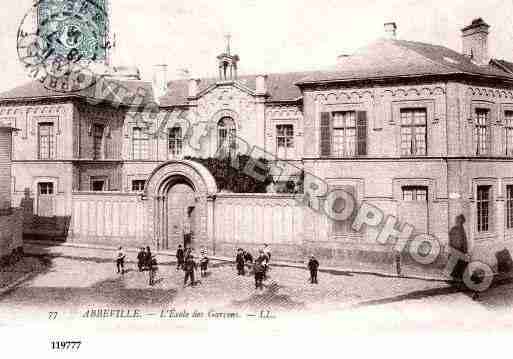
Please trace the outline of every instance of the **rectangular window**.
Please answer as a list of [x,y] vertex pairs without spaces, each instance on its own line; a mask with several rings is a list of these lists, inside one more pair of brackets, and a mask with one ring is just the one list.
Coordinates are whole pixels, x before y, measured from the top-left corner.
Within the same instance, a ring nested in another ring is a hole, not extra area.
[[485,109],[476,109],[476,114],[474,126],[474,139],[476,155],[485,155],[489,154],[490,147],[489,138],[489,110]]
[[54,190],[53,183],[49,182],[41,182],[39,183],[38,184],[38,193],[41,195],[50,195],[54,194]]
[[355,156],[356,150],[356,112],[352,111],[348,111],[346,112],[337,112],[333,113],[332,134],[332,155],[339,157],[351,157]]
[[183,144],[182,131],[181,127],[174,127],[170,129],[169,128],[168,139],[168,143],[169,153],[171,157],[178,157],[182,155],[182,148]]
[[103,146],[104,126],[99,124],[94,124],[93,129],[93,159],[99,159],[103,158],[102,153],[103,155],[102,147],[103,149]]
[[367,155],[367,115],[365,111],[344,111],[342,112],[325,112],[321,113],[320,133],[320,152],[322,157],[348,157],[363,156]]
[[105,177],[91,177],[90,183],[90,187],[91,191],[106,191],[107,189],[107,181]]
[[506,156],[513,156],[513,111],[506,111],[505,114],[505,150]]
[[506,224],[508,229],[513,229],[513,185],[510,185],[506,186]]
[[281,159],[292,159],[294,156],[294,132],[293,125],[289,124],[276,125],[277,157]]
[[134,127],[132,133],[132,150],[133,156],[132,156],[134,160],[144,160],[148,159],[149,141],[148,134],[140,127]]
[[44,160],[50,159],[54,159],[55,155],[54,132],[54,127],[53,123],[41,123],[38,125],[39,147],[39,159]]
[[143,191],[146,181],[144,180],[133,180],[132,183],[132,191],[137,192]]
[[402,189],[403,201],[407,201],[426,202],[428,201],[428,187],[424,186],[403,186]]
[[420,108],[416,109],[401,109],[400,113],[401,115],[401,155],[406,156],[423,156],[427,155],[427,110],[424,108]]
[[477,187],[477,228],[478,232],[485,232],[489,231],[490,227],[490,214],[491,192],[491,186],[485,185]]

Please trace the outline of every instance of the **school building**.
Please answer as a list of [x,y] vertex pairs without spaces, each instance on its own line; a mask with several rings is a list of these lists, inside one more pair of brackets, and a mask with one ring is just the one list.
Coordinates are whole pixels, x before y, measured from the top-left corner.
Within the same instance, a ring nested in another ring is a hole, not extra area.
[[[108,89],[94,86],[79,92],[52,91],[35,81],[0,94],[0,121],[20,129],[13,137],[12,198],[16,206],[28,188],[34,200],[35,221],[24,230],[30,234],[64,231],[67,240],[106,244],[149,245],[172,250],[181,240],[184,223],[191,223],[195,244],[218,254],[232,254],[235,247],[255,248],[265,242],[271,245],[276,258],[299,260],[312,251],[327,262],[365,261],[379,264],[392,262],[391,248],[372,241],[372,229],[356,232],[345,222],[337,222],[298,203],[290,193],[244,194],[220,192],[214,179],[205,167],[184,157],[212,157],[222,145],[235,153],[241,149],[233,145],[237,138],[279,157],[276,167],[285,169],[276,187],[291,179],[297,181],[302,171],[325,180],[329,189],[342,188],[352,193],[359,202],[366,201],[414,227],[416,233],[430,233],[447,245],[448,231],[460,213],[466,217],[465,229],[476,256],[494,265],[496,251],[513,246],[513,63],[493,58],[488,51],[489,25],[479,18],[462,29],[462,52],[441,46],[398,39],[396,23],[385,24],[384,36],[350,55],[340,56],[331,70],[272,74],[238,75],[241,60],[228,46],[218,57],[217,78],[168,80],[165,65],[156,66],[153,81],[142,81],[136,68],[114,67],[105,79]],[[199,128],[207,129],[195,146],[188,133]],[[139,111],[154,103],[158,111]]]

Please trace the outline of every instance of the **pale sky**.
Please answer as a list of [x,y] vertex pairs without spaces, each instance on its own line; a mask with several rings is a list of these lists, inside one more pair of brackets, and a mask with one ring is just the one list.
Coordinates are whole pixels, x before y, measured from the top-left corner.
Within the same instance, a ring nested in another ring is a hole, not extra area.
[[[490,51],[493,57],[513,60],[513,0],[354,0],[113,0],[112,5],[112,31],[117,34],[118,45],[114,57],[119,65],[136,65],[141,69],[144,79],[151,80],[152,64],[168,64],[169,79],[178,78],[178,69],[187,68],[197,77],[216,76],[216,57],[224,48],[226,32],[232,34],[232,50],[241,56],[240,73],[264,73],[309,70],[334,66],[337,55],[351,52],[382,36],[384,22],[395,21],[398,26],[398,38],[444,45],[457,51],[461,50],[460,29],[470,23],[474,18],[481,17],[491,26]],[[0,65],[3,71],[0,92],[12,88],[29,80],[18,61],[16,51],[16,33],[24,13],[30,8],[33,0],[3,0],[0,27]]]

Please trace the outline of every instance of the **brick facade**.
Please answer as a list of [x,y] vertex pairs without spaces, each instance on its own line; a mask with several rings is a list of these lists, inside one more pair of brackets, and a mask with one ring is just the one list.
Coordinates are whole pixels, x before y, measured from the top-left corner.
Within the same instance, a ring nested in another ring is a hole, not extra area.
[[[132,193],[129,202],[137,202],[141,181],[151,180],[156,169],[167,161],[179,160],[187,156],[211,157],[216,153],[221,133],[220,124],[227,119],[226,133],[234,133],[248,144],[260,148],[252,155],[269,157],[284,150],[290,167],[284,166],[284,174],[297,176],[300,170],[324,180],[329,188],[350,188],[358,202],[366,201],[378,207],[385,213],[415,226],[417,232],[431,233],[447,245],[449,231],[457,215],[464,214],[467,219],[466,229],[477,256],[493,264],[495,250],[510,246],[513,235],[507,194],[513,182],[513,138],[512,122],[505,118],[513,113],[513,74],[490,63],[483,64],[451,50],[436,46],[392,39],[372,43],[364,52],[345,59],[337,71],[249,76],[169,82],[166,95],[158,99],[159,105],[155,113],[141,113],[129,104],[112,106],[104,102],[93,104],[84,97],[59,98],[12,95],[0,103],[0,119],[9,119],[22,130],[14,138],[13,201],[19,201],[27,187],[35,198],[35,213],[39,211],[39,183],[52,183],[53,215],[73,217],[78,210],[76,193],[94,190],[93,182],[98,181],[106,204],[120,195]],[[283,253],[316,252],[335,261],[342,261],[352,256],[373,260],[390,260],[390,249],[371,242],[372,232],[355,233],[306,208],[302,218],[302,231],[293,234],[301,237],[302,251],[284,249]],[[477,192],[483,185],[491,191],[488,205],[487,231],[477,228]],[[214,241],[213,225],[206,225],[214,217],[215,199],[207,205],[202,198],[202,242]],[[41,158],[41,123],[53,125],[51,158]],[[343,140],[334,138],[333,116],[353,116],[357,124],[336,129]],[[159,227],[156,205],[145,205],[153,229]],[[475,38],[471,45],[485,52],[486,38]],[[130,81],[130,88],[144,91],[148,84],[142,81]],[[172,137],[172,129],[181,127],[181,142]],[[421,200],[412,200],[412,191],[421,191]],[[145,192],[150,198],[167,195]],[[324,130],[331,134],[327,143]],[[247,152],[248,148],[241,146],[238,151]],[[479,127],[483,136],[476,135]]]

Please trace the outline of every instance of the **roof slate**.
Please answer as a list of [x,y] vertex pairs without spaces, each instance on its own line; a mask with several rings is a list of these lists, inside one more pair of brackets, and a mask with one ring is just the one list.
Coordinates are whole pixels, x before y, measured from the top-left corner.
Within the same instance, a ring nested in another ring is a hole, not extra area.
[[[479,66],[466,56],[442,46],[402,40],[381,39],[359,50],[354,54],[344,59],[341,65],[331,70],[302,72],[276,73],[267,75],[268,101],[294,101],[300,99],[302,95],[299,85],[336,82],[369,80],[436,75],[467,74],[513,81],[513,64],[503,60],[494,60],[488,66]],[[38,82],[34,81],[0,94],[0,100],[12,100],[79,97],[84,98],[94,98],[94,87],[75,93],[62,93],[50,91]],[[183,105],[187,105],[188,80],[173,80],[168,82],[168,89],[166,94],[159,99],[160,106],[166,107]],[[109,79],[133,91],[141,88],[146,91],[147,96],[144,102],[153,102],[154,98],[151,83],[138,80],[119,80]],[[255,91],[256,81],[256,75],[247,75],[238,77],[238,82],[252,91]],[[217,82],[216,78],[205,78],[200,80],[199,91],[203,91]],[[495,61],[501,66],[495,65]]]
[[[289,73],[275,73],[267,75],[267,87],[269,95],[268,101],[292,101],[296,100],[302,96],[300,89],[294,83],[314,72],[291,72]],[[188,86],[188,80],[174,80],[168,82],[168,90],[166,94],[159,99],[161,106],[173,106],[187,104]],[[256,75],[245,75],[239,77],[237,81],[254,92],[256,88]],[[217,80],[213,78],[200,79],[199,88],[200,92],[215,84]]]
[[399,77],[410,77],[432,75],[467,74],[501,78],[513,81],[513,75],[505,72],[490,65],[486,66],[480,66],[472,62],[470,58],[448,48],[441,46],[409,41],[399,40],[381,39],[358,51],[353,55],[346,58],[343,64],[335,71],[320,71],[306,77],[297,83],[301,84],[323,82],[366,80]]
[[[47,88],[39,81],[32,81],[0,94],[0,101],[39,100],[51,98],[52,99],[83,98],[81,99],[93,99],[97,98],[96,94],[97,90],[96,86],[102,84],[99,82],[88,88],[80,91],[72,92],[64,92],[54,91]],[[115,90],[119,86],[123,86],[126,90],[127,95],[122,99],[121,104],[129,106],[133,104],[133,95],[137,93],[141,94],[143,89],[145,95],[142,103],[146,104],[153,101],[153,90],[151,83],[138,80],[119,80],[111,78],[105,78],[104,88],[106,85]]]

